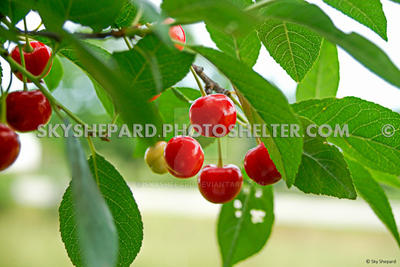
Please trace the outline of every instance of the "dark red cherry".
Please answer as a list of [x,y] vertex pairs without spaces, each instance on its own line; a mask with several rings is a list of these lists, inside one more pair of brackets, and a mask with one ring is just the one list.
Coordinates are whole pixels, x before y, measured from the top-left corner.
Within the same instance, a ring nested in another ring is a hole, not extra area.
[[[36,76],[41,75],[45,68],[51,56],[51,51],[49,47],[40,42],[29,42],[33,49],[33,51],[29,52],[25,52],[23,48],[23,52],[25,63],[26,69],[32,74]],[[11,57],[17,62],[22,65],[21,61],[20,52],[18,46],[12,50]],[[22,81],[23,80],[22,75],[19,71],[14,74]],[[51,65],[46,74],[47,75],[51,69]]]
[[4,124],[0,124],[0,171],[1,171],[7,168],[14,163],[18,156],[20,151],[20,144],[18,136],[14,131]]
[[206,165],[201,171],[198,180],[198,187],[200,191],[204,198],[211,202],[216,203],[225,203],[230,201],[234,199],[239,193],[243,184],[243,180],[241,172],[237,166],[233,165],[226,165],[223,167],[218,167],[215,165]]
[[201,97],[194,101],[190,108],[189,114],[191,123],[195,126],[194,129],[204,136],[211,137],[221,137],[226,135],[232,130],[235,125],[236,121],[236,109],[232,101],[226,96],[222,94],[214,94]]
[[244,167],[246,172],[249,177],[257,183],[261,185],[268,185],[273,184],[277,182],[281,179],[281,175],[276,168],[275,164],[273,162],[270,157],[267,149],[263,142],[256,147],[248,151],[245,157],[244,162]]
[[49,102],[45,96],[38,90],[31,91],[18,91],[8,94],[6,101],[7,107],[7,121],[10,126],[15,130],[21,132],[27,132],[37,130],[39,126],[43,124],[47,124],[51,116],[52,112],[51,106]]
[[173,175],[179,178],[188,178],[193,176],[197,174],[201,168],[203,164],[204,160],[204,154],[202,149],[200,145],[196,140],[191,137],[185,136],[178,136],[169,140],[165,148],[164,153],[164,157],[167,164],[168,171]]

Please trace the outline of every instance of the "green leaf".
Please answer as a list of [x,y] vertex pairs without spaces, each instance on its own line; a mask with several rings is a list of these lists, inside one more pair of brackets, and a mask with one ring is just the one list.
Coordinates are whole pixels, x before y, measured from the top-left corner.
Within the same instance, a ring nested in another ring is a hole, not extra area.
[[[104,267],[115,266],[118,255],[118,237],[116,228],[110,211],[93,178],[84,152],[78,139],[74,138],[70,129],[67,140],[67,153],[70,170],[72,175],[71,190],[69,201],[70,205],[69,209],[73,209],[70,213],[74,213],[74,219],[72,219],[74,226],[76,223],[76,235],[70,235],[71,231],[75,231],[75,228],[68,227],[66,228],[61,224],[61,235],[68,252],[74,246],[78,245],[81,252],[82,260],[82,266],[89,267]],[[60,217],[63,217],[67,211],[62,209],[60,211]],[[70,255],[72,261],[76,263],[76,255]]]
[[125,1],[123,0],[115,0],[111,1],[107,0],[60,0],[56,1],[52,0],[40,0],[38,1],[30,0],[33,9],[37,8],[47,28],[55,29],[56,28],[60,28],[66,20],[69,20],[92,28],[96,31],[106,28],[113,24],[117,18],[122,8]]
[[[171,88],[162,93],[158,100],[158,107],[161,115],[163,119],[166,124],[176,124],[180,126],[184,125],[188,125],[190,123],[188,110],[192,104],[184,99],[180,98],[182,96],[186,97],[190,101],[192,101],[202,96],[201,95],[200,91],[195,89],[183,87],[177,87],[175,88]],[[174,136],[172,132],[167,138],[168,139]]]
[[319,56],[314,65],[304,78],[298,85],[296,93],[296,97],[297,101],[302,101],[310,99],[317,99],[331,97],[335,97],[338,89],[340,76],[339,73],[339,65],[338,54],[336,46],[325,40],[323,40]]
[[326,3],[335,8],[339,10],[345,14],[361,23],[373,30],[385,40],[387,41],[387,23],[385,15],[380,0],[370,0],[366,1],[352,0],[322,0]]
[[113,58],[119,65],[120,69],[125,71],[126,79],[131,82],[128,90],[134,91],[143,95],[150,99],[154,96],[183,79],[189,71],[191,65],[194,60],[194,55],[186,53],[174,48],[170,48],[153,35],[148,35],[138,42],[132,50],[114,53]]
[[300,82],[311,68],[318,56],[322,39],[319,35],[300,25],[276,19],[267,19],[262,26],[258,27],[258,36],[270,54],[295,81]]
[[114,23],[117,28],[130,27],[137,13],[137,9],[135,5],[133,0],[125,0],[123,5],[118,16],[117,17]]
[[253,67],[256,63],[261,46],[260,40],[258,40],[257,33],[254,31],[248,35],[244,37],[236,37],[227,34],[211,26],[207,26],[207,29],[210,34],[211,38],[217,46],[220,49],[229,55],[237,58],[248,66]]
[[[91,80],[96,93],[105,110],[111,117],[114,116],[115,111],[114,109],[114,105],[110,96],[98,82],[85,70],[85,66],[81,63],[75,50],[71,47],[65,47],[59,51],[60,54],[67,58],[72,62],[82,69]],[[111,60],[111,54],[104,49],[100,47],[84,41],[85,46],[94,54],[98,57],[103,59],[107,61],[107,60]]]
[[[328,125],[332,130],[345,130],[345,125],[348,125],[348,131],[343,131],[343,135],[338,131],[327,139],[341,148],[346,154],[370,167],[381,171],[399,175],[400,173],[400,136],[397,131],[400,129],[400,114],[392,111],[379,105],[353,97],[346,97],[342,99],[335,99],[331,98],[320,100],[310,100],[301,102],[293,105],[293,109],[300,115],[309,119],[318,125]],[[386,137],[382,134],[387,127],[397,130],[392,137]]]
[[280,90],[275,87],[250,68],[236,59],[218,51],[209,48],[201,47],[192,47],[190,48],[202,55],[216,66],[232,83],[250,104],[252,109],[262,120],[260,123],[265,123],[267,131],[273,138],[264,138],[263,141],[267,147],[271,156],[278,170],[286,181],[287,185],[290,186],[294,183],[295,178],[301,159],[303,142],[301,137],[291,137],[281,136],[281,131],[278,131],[274,137],[272,133],[277,131],[272,130],[272,125],[277,124],[294,124],[298,125],[301,131],[301,126],[296,116],[289,105],[287,100]]
[[211,26],[207,25],[207,29],[212,39],[219,49],[231,56],[239,59],[248,66],[250,67],[254,66],[257,60],[261,46],[260,42],[255,31],[253,31],[245,37],[237,37],[227,34],[220,30]]
[[397,3],[400,3],[400,0],[390,0]]
[[[261,46],[261,45],[256,32],[252,31],[248,34],[242,37],[238,37],[228,34],[221,30],[210,25],[205,25],[212,39],[219,49],[231,56],[237,58],[248,66],[250,67],[254,66],[257,60]],[[249,6],[253,2],[250,0],[230,0],[234,3],[243,8]]]
[[30,9],[26,7],[17,0],[4,0],[0,1],[0,14],[2,14],[6,16],[10,19],[13,24],[16,24],[25,17],[25,16],[30,10]]
[[18,39],[18,34],[14,31],[6,30],[0,23],[0,42],[4,43],[5,42],[8,40],[11,41],[16,42],[20,41]]
[[243,188],[239,195],[235,200],[223,205],[220,212],[218,222],[217,236],[224,267],[229,267],[257,253],[263,248],[270,236],[274,222],[273,199],[273,186],[259,186],[252,183],[249,187]]
[[362,165],[357,162],[347,159],[348,165],[353,178],[354,184],[357,190],[364,200],[369,204],[371,208],[392,234],[399,246],[400,246],[400,238],[397,226],[393,215],[391,206],[385,193],[376,181],[372,178],[370,174]]
[[368,170],[374,179],[378,182],[395,188],[399,188],[400,190],[400,177],[398,176],[382,172],[376,171],[377,170],[368,169]]
[[240,6],[230,0],[217,0],[219,1],[211,0],[164,0],[161,7],[170,16],[177,19],[181,24],[189,24],[197,22],[204,21],[207,25],[212,26],[228,34],[231,34],[237,36],[246,36],[260,22],[259,18],[243,11]]
[[381,77],[388,82],[400,88],[400,71],[390,59],[380,48],[363,37],[355,33],[346,34],[337,29],[329,18],[320,8],[315,5],[309,4],[304,1],[280,0],[272,2],[267,5],[258,5],[252,10],[261,9],[262,13],[266,19],[276,18],[280,20],[299,24],[307,27],[324,37],[329,41],[340,46],[367,68]]
[[[140,213],[132,193],[123,178],[113,166],[101,156],[96,154],[95,158],[91,157],[88,161],[92,175],[97,177],[100,191],[105,200],[108,207],[111,212],[118,234],[119,243],[118,264],[115,266],[129,266],[133,261],[140,250],[143,238],[143,226]],[[60,230],[70,258],[75,266],[83,266],[78,243],[78,239],[75,220],[76,215],[73,209],[71,185],[69,186],[65,193],[59,210],[60,214]]]
[[[125,73],[126,70],[120,69],[118,65],[112,58],[107,61],[92,51],[92,49],[83,43],[74,39],[73,37],[69,36],[72,46],[80,63],[83,67],[106,91],[110,95],[113,102],[122,119],[126,124],[131,125],[137,124],[143,127],[146,124],[152,124],[157,129],[161,129],[162,121],[160,116],[155,106],[148,102],[150,96],[142,91],[136,90],[132,90],[131,86],[132,82],[127,77]],[[161,139],[158,136],[144,138],[145,142],[150,145]],[[153,81],[147,81],[150,83]]]
[[[328,144],[325,138],[319,136],[313,137],[306,135],[304,138],[303,153],[302,160],[295,182],[295,186],[305,193],[309,193],[326,195],[341,198],[356,199],[357,196],[353,184],[349,170],[341,152],[334,146]],[[302,118],[303,127],[306,128],[313,124],[309,120]]]
[[51,69],[49,73],[44,79],[45,82],[47,86],[50,91],[54,91],[58,86],[64,74],[64,70],[61,62],[58,56],[54,56],[53,59],[53,61]]
[[99,83],[88,75],[91,80],[97,96],[101,103],[104,108],[109,116],[112,117],[116,114],[113,102],[109,95]]

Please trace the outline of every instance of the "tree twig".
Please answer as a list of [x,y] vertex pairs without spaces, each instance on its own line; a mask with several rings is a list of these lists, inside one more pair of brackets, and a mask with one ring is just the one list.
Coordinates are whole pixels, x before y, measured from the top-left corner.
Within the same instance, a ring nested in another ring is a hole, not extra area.
[[216,82],[209,77],[204,73],[204,68],[193,64],[192,66],[196,73],[202,80],[205,84],[205,90],[207,94],[209,94],[213,91],[217,93],[219,93],[224,94],[228,96],[231,94],[228,90],[223,88]]

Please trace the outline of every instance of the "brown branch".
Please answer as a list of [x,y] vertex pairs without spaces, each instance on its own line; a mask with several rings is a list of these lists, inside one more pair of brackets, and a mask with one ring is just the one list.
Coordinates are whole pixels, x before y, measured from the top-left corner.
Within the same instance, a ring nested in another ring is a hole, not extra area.
[[[144,36],[152,31],[151,29],[143,29],[138,27],[132,26],[134,27],[119,29],[121,30],[111,30],[106,32],[92,33],[74,33],[75,37],[86,39],[103,39],[109,37],[120,38],[125,37],[133,38],[137,36],[143,37]],[[62,35],[57,33],[46,31],[28,31],[27,34],[31,36],[41,36],[49,38],[54,40],[60,42],[62,38]],[[18,31],[19,34],[25,34],[24,32]]]
[[207,94],[209,94],[213,91],[217,93],[224,94],[228,96],[229,96],[233,93],[226,89],[221,87],[218,83],[213,80],[204,73],[204,68],[193,64],[192,66],[196,73],[201,79],[205,84],[205,90]]

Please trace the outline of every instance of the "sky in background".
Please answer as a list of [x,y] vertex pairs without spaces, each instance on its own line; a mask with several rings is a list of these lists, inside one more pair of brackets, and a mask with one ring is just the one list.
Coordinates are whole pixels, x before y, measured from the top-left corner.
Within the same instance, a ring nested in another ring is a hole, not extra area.
[[[351,96],[356,96],[379,104],[400,112],[400,90],[397,88],[387,83],[364,67],[339,47],[340,73],[340,84],[338,93],[338,97]],[[385,41],[371,30],[327,5],[321,0],[310,0],[309,2],[319,5],[333,20],[337,27],[345,32],[349,32],[354,31],[364,36],[376,44],[384,50],[398,67],[400,67],[400,33],[397,26],[400,25],[400,5],[387,0],[382,0],[383,7],[388,21],[388,42]],[[277,85],[286,95],[290,102],[295,102],[295,97],[296,84],[287,74],[274,60],[267,52],[263,46],[258,60],[254,69],[268,80]],[[205,28],[203,23],[199,23],[194,25],[185,27],[193,32],[196,43],[216,48]],[[31,13],[28,20],[28,28],[33,29],[39,24],[39,17],[35,14]],[[3,86],[8,85],[9,72],[4,61],[0,60],[4,69],[3,80]],[[12,90],[20,89],[23,85],[15,78]],[[160,5],[161,0],[151,0],[156,5]]]

